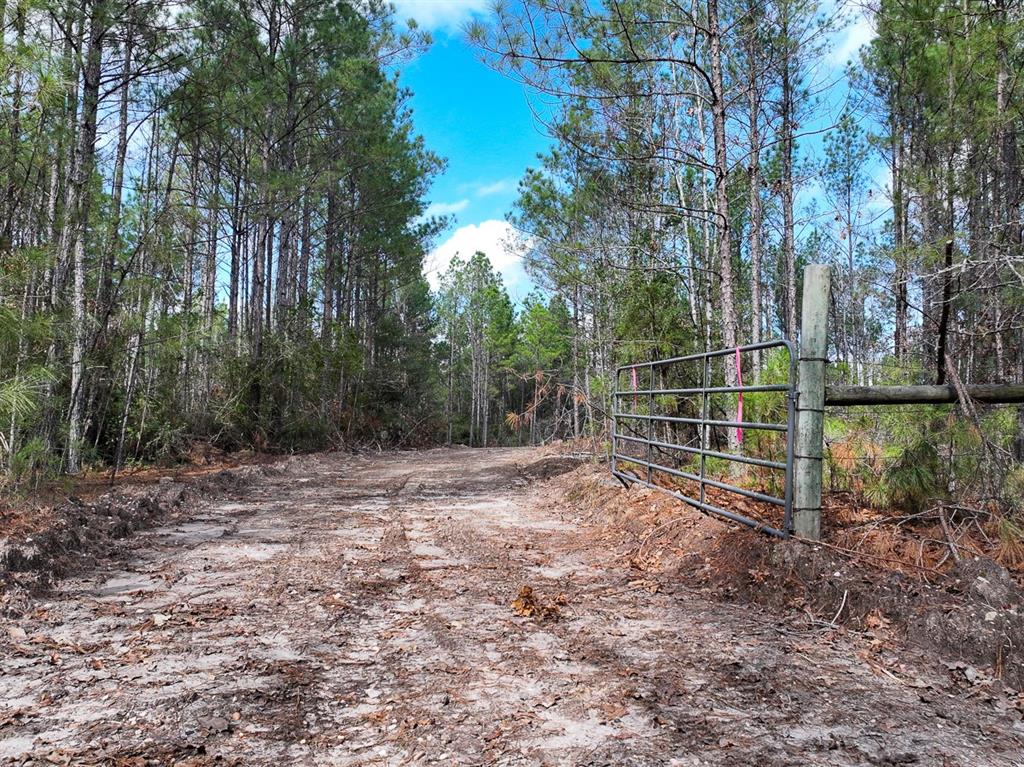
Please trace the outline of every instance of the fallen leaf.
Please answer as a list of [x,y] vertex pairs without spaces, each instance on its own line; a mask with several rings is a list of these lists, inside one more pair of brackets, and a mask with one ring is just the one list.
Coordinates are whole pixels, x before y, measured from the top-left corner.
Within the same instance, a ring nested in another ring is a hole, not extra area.
[[521,617],[536,617],[542,619],[559,617],[559,604],[566,604],[568,600],[564,595],[560,595],[556,600],[544,602],[538,599],[532,587],[528,585],[523,585],[516,599],[511,602],[512,611]]
[[335,593],[327,596],[322,602],[323,606],[346,608],[350,605],[345,600],[340,593]]
[[543,708],[548,709],[554,706],[558,699],[556,696],[550,696],[545,696],[545,697],[538,701],[538,705]]
[[628,710],[625,706],[617,703],[613,703],[609,702],[602,705],[601,710],[606,720],[614,720],[620,718],[626,714]]
[[865,615],[864,622],[867,627],[873,629],[887,629],[890,625],[890,621],[882,615],[878,608]]

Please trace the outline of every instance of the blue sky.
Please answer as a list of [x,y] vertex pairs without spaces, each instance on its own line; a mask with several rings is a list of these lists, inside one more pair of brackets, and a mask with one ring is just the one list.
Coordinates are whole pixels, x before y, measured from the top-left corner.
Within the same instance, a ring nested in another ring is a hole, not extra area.
[[476,13],[486,12],[484,5],[476,0],[405,0],[396,4],[398,21],[411,16],[432,33],[434,42],[428,51],[402,67],[401,82],[413,91],[411,103],[416,130],[423,135],[428,147],[448,160],[448,170],[433,183],[428,214],[449,215],[453,222],[441,236],[425,268],[433,286],[456,251],[466,258],[478,249],[485,251],[502,275],[513,299],[522,299],[532,287],[515,252],[503,244],[514,233],[504,219],[515,198],[518,180],[551,142],[535,120],[523,86],[491,69],[482,62],[479,51],[466,41],[461,27]]
[[[428,213],[449,215],[452,223],[439,238],[424,268],[433,287],[455,253],[467,257],[477,250],[485,251],[495,268],[502,273],[513,300],[521,300],[533,287],[514,248],[505,246],[516,235],[504,219],[515,198],[517,182],[527,168],[537,164],[536,156],[550,145],[550,141],[536,121],[523,86],[489,68],[481,60],[480,52],[465,40],[463,28],[474,17],[487,19],[489,0],[394,0],[398,23],[414,17],[421,28],[430,31],[435,42],[425,53],[402,66],[401,83],[412,90],[411,104],[415,126],[429,148],[448,159],[448,170],[433,183]],[[848,23],[836,36],[821,74],[825,80],[835,80],[849,59],[874,36],[871,24],[851,3]],[[877,178],[879,187],[888,179]]]

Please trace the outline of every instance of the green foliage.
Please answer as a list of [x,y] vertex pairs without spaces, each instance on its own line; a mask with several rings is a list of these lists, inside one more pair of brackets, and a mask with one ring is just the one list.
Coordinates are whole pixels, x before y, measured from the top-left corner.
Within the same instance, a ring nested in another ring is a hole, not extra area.
[[1015,509],[1024,509],[1024,466],[1018,465],[1012,468],[1007,474],[1003,486],[1002,494],[1008,504]]
[[521,341],[517,356],[521,367],[527,371],[534,370],[553,371],[557,370],[567,363],[569,358],[570,326],[570,318],[564,302],[557,296],[547,300],[542,295],[532,294],[524,300],[520,318],[521,328]]
[[923,434],[908,445],[886,449],[887,464],[879,481],[868,488],[867,496],[875,505],[899,507],[913,513],[921,511],[945,494],[939,484],[943,472],[939,454],[934,444]]
[[1008,460],[1009,450],[1018,434],[1017,414],[1014,408],[994,407],[981,413],[978,426],[960,414],[956,406],[917,406],[909,418],[906,407],[877,410],[854,408],[826,417],[826,485],[834,490],[849,490],[860,494],[875,507],[915,513],[929,508],[939,502],[962,498],[982,499],[978,503],[999,499],[1008,510],[1020,509],[1024,491],[1019,467]]
[[[96,464],[180,460],[198,439],[232,449],[300,450],[354,442],[392,445],[437,434],[439,405],[433,304],[421,270],[424,254],[443,222],[423,218],[431,178],[445,166],[418,137],[392,65],[427,42],[414,28],[397,34],[385,3],[254,6],[234,0],[197,0],[179,5],[96,3],[65,6],[31,0],[7,6],[0,153],[3,216],[0,237],[0,464],[14,476],[49,471],[82,447]],[[102,84],[92,97],[84,67],[98,59]],[[90,125],[89,98],[98,99],[98,125]]]
[[[749,392],[744,395],[744,420],[772,424],[788,424],[788,403],[786,392]],[[744,431],[742,453],[753,457],[783,463],[786,459],[785,433],[755,429]],[[762,360],[763,368],[757,380],[758,385],[770,385],[787,384],[791,382],[789,353],[781,348],[770,351]],[[774,470],[753,467],[749,470],[770,492],[779,493],[784,487],[784,473]]]
[[56,477],[60,467],[59,461],[39,438],[32,438],[21,445],[9,460],[8,487],[16,491],[34,490],[39,488],[41,483]]
[[618,338],[636,340],[623,345],[622,351],[627,359],[659,358],[679,354],[691,349],[693,339],[692,333],[687,331],[687,306],[675,279],[668,272],[657,272],[650,274],[643,270],[630,273],[622,288],[615,310],[617,319],[616,330]]
[[13,419],[24,419],[34,412],[38,404],[39,386],[29,378],[19,377],[0,382],[0,416],[5,423]]

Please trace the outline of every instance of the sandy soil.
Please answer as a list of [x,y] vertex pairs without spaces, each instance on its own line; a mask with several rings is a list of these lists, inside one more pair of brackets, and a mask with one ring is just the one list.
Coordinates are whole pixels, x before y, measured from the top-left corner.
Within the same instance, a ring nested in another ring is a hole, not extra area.
[[[551,460],[531,451],[455,449],[367,457],[319,456],[293,462],[286,472],[261,478],[242,496],[201,506],[187,519],[136,536],[126,556],[68,581],[0,633],[0,763],[92,765],[399,765],[411,764],[734,765],[1024,765],[1024,724],[1013,701],[995,685],[957,685],[929,658],[907,655],[883,660],[868,636],[801,631],[783,617],[749,605],[727,604],[696,590],[639,575],[605,549],[540,477],[553,472]],[[545,618],[520,616],[510,605],[525,584],[531,586]]]

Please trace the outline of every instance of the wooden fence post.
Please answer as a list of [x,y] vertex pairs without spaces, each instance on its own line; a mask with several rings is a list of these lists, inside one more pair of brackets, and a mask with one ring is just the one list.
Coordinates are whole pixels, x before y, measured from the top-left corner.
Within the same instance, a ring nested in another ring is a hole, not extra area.
[[796,417],[793,526],[795,535],[816,541],[820,538],[823,455],[823,440],[828,311],[830,300],[830,271],[828,265],[812,264],[804,269],[802,316],[800,333]]

